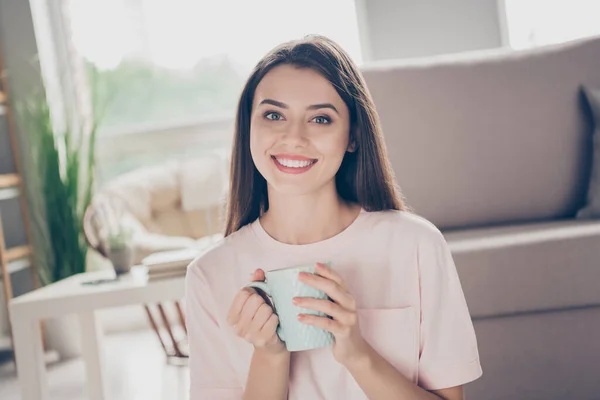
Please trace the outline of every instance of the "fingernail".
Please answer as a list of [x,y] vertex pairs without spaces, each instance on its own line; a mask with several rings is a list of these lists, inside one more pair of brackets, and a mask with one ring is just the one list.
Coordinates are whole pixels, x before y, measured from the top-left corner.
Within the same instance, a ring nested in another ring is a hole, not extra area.
[[297,305],[299,302],[300,301],[296,298],[292,298],[294,299],[292,301],[294,305]]

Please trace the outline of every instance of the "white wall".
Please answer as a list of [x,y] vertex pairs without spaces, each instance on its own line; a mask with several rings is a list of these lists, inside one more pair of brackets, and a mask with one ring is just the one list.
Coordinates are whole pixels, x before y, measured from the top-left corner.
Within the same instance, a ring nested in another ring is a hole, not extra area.
[[358,13],[362,12],[361,24],[366,30],[361,37],[367,41],[367,57],[373,60],[420,57],[499,47],[502,45],[502,38],[498,5],[498,0],[357,0]]
[[29,1],[15,0],[0,0],[0,42],[2,46],[3,53],[3,57],[11,90],[13,97],[18,97],[39,86],[41,82],[39,73],[32,55],[37,53],[36,39],[34,34],[30,7]]

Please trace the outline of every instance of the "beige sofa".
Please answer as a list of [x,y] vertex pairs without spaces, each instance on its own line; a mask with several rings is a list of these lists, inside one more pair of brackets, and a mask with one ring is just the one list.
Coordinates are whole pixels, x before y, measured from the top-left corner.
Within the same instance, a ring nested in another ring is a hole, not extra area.
[[477,333],[484,376],[466,387],[467,398],[484,400],[501,399],[600,399],[600,220],[575,220],[576,211],[584,205],[591,167],[591,116],[580,91],[581,84],[600,86],[600,37],[532,50],[514,52],[502,49],[448,57],[374,63],[362,69],[379,112],[396,176],[410,206],[441,229],[451,247]]

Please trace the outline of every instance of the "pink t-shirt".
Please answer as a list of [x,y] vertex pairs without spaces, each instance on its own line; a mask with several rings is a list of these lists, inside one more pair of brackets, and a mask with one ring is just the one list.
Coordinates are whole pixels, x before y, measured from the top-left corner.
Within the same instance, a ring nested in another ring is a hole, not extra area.
[[[358,305],[359,323],[364,337],[375,349],[411,381],[429,391],[469,383],[482,375],[475,333],[454,263],[446,242],[440,231],[426,219],[406,211],[362,212],[347,229],[332,238],[309,245],[290,245],[279,242],[268,235],[257,220],[224,239],[189,266],[186,287],[186,310],[190,350],[191,400],[209,400],[241,399],[253,353],[253,346],[237,336],[226,320],[228,309],[238,290],[249,281],[251,273],[257,268],[268,270],[305,263],[332,261],[333,267],[345,280]],[[289,380],[289,400],[367,399],[350,373],[334,359],[330,347],[308,351],[292,353]]]

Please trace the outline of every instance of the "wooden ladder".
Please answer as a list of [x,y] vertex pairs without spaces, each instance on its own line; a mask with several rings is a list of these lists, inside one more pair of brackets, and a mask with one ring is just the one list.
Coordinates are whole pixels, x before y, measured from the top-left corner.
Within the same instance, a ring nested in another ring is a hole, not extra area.
[[[31,227],[24,182],[22,176],[22,170],[18,147],[16,124],[10,106],[8,92],[8,86],[6,76],[1,72],[5,69],[0,48],[0,123],[6,123],[16,172],[5,174],[0,174],[0,201],[18,198],[26,236],[27,244],[10,248],[6,248],[5,235],[2,223],[2,215],[0,206],[0,269],[4,290],[6,311],[8,316],[8,305],[13,296],[11,275],[16,272],[28,268],[31,272],[34,289],[40,287],[40,280],[34,264]],[[0,350],[13,350],[12,338],[9,319],[9,337],[1,337],[4,333],[0,332]]]

